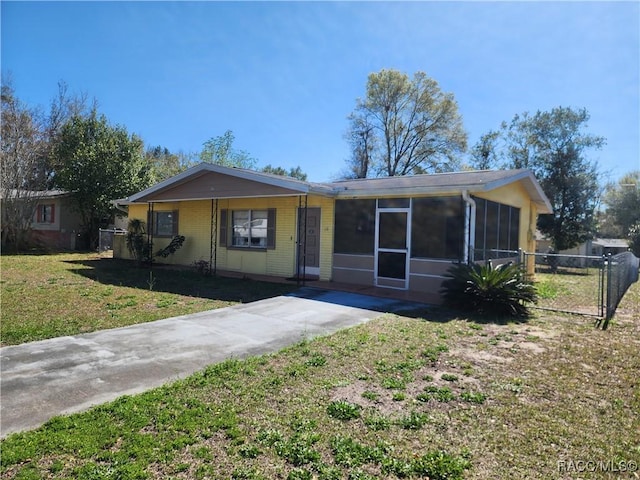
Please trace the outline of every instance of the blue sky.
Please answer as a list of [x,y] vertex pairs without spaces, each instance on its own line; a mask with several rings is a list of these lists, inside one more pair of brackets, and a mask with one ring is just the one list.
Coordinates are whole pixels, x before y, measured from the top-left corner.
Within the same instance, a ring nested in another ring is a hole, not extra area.
[[56,93],[58,80],[64,80],[72,92],[87,92],[111,122],[141,136],[148,146],[160,145],[173,151],[198,152],[206,140],[232,129],[236,138],[234,146],[259,159],[259,165],[300,166],[312,181],[329,181],[343,169],[350,152],[343,136],[357,98],[364,96],[368,74],[389,67],[410,74],[423,71],[456,97],[471,147],[481,135],[520,113],[561,107],[586,108],[591,116],[587,131],[608,139],[604,149],[588,153],[614,179],[640,166],[640,2],[103,2],[1,2],[1,60],[3,76],[9,72],[18,97],[30,105],[47,106]]

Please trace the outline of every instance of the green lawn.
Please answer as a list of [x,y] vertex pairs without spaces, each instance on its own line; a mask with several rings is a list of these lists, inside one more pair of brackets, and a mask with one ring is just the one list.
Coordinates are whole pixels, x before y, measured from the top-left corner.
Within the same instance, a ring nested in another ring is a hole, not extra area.
[[600,272],[596,269],[590,269],[580,274],[568,274],[536,273],[535,279],[539,295],[538,306],[543,308],[558,309],[595,316],[599,315],[599,299],[601,292],[599,285]]
[[248,302],[292,291],[295,286],[239,279],[215,278],[198,274],[195,269],[181,269],[157,267],[150,272],[148,268],[138,268],[131,262],[101,257],[97,254],[65,253],[46,255],[4,255],[0,256],[2,315],[0,337],[3,345],[8,345],[123,326],[228,306],[240,302]]
[[[1,443],[0,478],[155,479],[370,479],[375,478],[488,479],[616,479],[637,478],[632,471],[640,462],[640,285],[635,283],[621,304],[619,313],[606,331],[595,329],[591,318],[539,311],[528,322],[512,323],[473,322],[436,309],[419,319],[386,314],[368,323],[322,338],[305,340],[276,354],[242,360],[233,359],[210,367],[190,377],[137,396],[127,396],[84,413],[52,419],[40,429],[10,436]],[[5,290],[3,283],[3,324]]]

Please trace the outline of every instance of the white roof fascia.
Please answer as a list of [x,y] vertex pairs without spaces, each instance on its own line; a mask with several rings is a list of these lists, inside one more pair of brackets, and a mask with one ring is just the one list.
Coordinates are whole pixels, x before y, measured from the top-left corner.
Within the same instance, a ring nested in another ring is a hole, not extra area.
[[234,196],[227,196],[207,197],[197,198],[199,197],[184,199],[186,198],[174,198],[141,202],[137,202],[126,199],[112,201],[112,203],[116,203],[119,205],[137,205],[149,203],[159,204],[162,203],[174,203],[186,201],[218,200],[246,199],[259,198],[263,198],[267,197],[271,198],[276,197],[297,197],[301,195],[306,195],[303,193],[298,194],[294,193],[286,193],[284,194],[279,194],[264,196],[266,195],[256,195]]
[[540,209],[540,214],[553,213],[553,208],[548,199],[531,170],[524,169],[517,172],[512,176],[491,182],[488,182],[485,186],[486,190],[493,190],[517,181],[523,181],[525,188],[534,202]]
[[462,187],[443,186],[435,187],[418,187],[414,186],[404,188],[400,187],[394,188],[355,189],[351,188],[347,189],[336,189],[337,194],[337,198],[370,197],[410,196],[420,196],[436,194],[450,194],[454,195],[461,194],[463,190],[467,190],[471,193],[478,190],[475,185],[469,185]]
[[480,183],[460,185],[429,186],[419,186],[388,188],[351,188],[341,187],[339,183],[334,184],[338,198],[370,197],[393,196],[426,195],[451,193],[452,194],[460,194],[465,190],[471,194],[479,192],[487,192],[513,183],[518,181],[522,181],[533,202],[540,208],[540,213],[552,213],[553,209],[547,198],[533,174],[530,170],[520,170],[511,175],[492,181]]

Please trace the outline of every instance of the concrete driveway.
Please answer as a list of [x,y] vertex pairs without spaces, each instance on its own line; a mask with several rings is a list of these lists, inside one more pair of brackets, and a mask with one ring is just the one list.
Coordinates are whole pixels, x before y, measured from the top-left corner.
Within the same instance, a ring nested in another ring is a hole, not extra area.
[[332,333],[340,329],[366,322],[384,312],[398,312],[425,307],[421,304],[350,293],[303,288],[292,294],[226,308],[77,336],[70,336],[0,348],[0,437],[16,432],[38,427],[53,416],[81,411],[126,394],[135,394],[186,376],[209,365],[230,358],[239,358],[273,352],[304,339]]

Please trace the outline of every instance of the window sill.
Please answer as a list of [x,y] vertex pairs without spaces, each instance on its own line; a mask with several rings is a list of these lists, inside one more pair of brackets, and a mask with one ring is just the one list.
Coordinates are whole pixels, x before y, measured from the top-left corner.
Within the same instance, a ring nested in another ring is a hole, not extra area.
[[242,246],[226,246],[227,250],[242,251],[250,251],[265,252],[268,250],[267,247],[262,247]]

